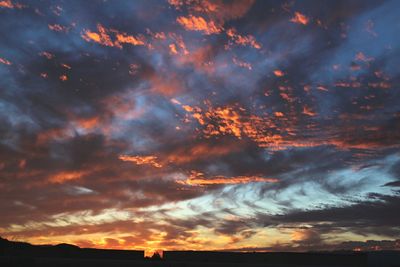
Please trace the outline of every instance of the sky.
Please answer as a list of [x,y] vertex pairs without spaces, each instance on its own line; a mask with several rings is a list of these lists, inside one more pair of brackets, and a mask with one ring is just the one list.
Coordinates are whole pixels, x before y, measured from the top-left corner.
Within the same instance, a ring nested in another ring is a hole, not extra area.
[[38,244],[70,243],[84,247],[125,249],[279,251],[400,249],[400,33],[400,1],[339,0],[335,1],[172,0],[112,1],[42,1],[0,0],[0,237]]

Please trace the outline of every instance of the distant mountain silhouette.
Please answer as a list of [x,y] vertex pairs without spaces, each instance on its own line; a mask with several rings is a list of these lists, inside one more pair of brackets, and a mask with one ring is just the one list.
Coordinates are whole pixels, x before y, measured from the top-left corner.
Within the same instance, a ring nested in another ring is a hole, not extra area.
[[[121,250],[103,249],[83,248],[73,245],[64,243],[56,245],[34,245],[23,242],[10,241],[0,237],[0,259],[3,258],[3,261],[8,261],[6,265],[1,264],[0,260],[0,266],[30,266],[34,263],[36,258],[48,258],[71,259],[98,259],[121,260],[143,260],[144,256],[144,250]],[[16,261],[19,264],[15,264]]]
[[60,243],[62,244],[58,244],[54,246],[61,249],[69,249],[73,250],[73,249],[77,250],[75,249],[80,249],[80,247],[78,247],[78,246],[66,243]]
[[14,249],[26,249],[33,248],[34,246],[28,243],[24,242],[14,241],[10,241],[1,237],[0,238],[0,256],[3,251],[3,250]]

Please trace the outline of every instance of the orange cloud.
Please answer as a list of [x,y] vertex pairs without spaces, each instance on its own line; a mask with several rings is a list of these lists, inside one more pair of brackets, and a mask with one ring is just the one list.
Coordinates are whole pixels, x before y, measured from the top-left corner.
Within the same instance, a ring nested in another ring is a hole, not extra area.
[[295,12],[294,17],[290,19],[291,22],[299,24],[306,25],[309,23],[309,18],[299,12]]
[[[124,32],[120,32],[116,30],[111,29],[111,30],[107,29],[100,24],[98,24],[97,27],[98,32],[93,32],[89,30],[84,29],[82,33],[81,32],[81,37],[86,41],[90,42],[91,41],[98,43],[105,46],[113,47],[122,48],[122,44],[128,44],[136,46],[145,45],[145,38],[142,36],[135,37]],[[112,40],[110,33],[113,33],[115,41]]]
[[166,36],[164,32],[157,32],[151,35],[156,39],[163,40],[167,39],[166,38]]
[[246,14],[251,7],[255,1],[253,0],[228,1],[220,0],[203,0],[199,1],[187,0],[168,0],[169,4],[173,6],[178,10],[181,10],[183,6],[188,9],[192,13],[201,13],[206,15],[219,21],[222,23],[228,20],[239,18]]
[[14,7],[13,3],[9,0],[3,0],[5,1],[0,1],[0,7],[8,8],[12,8]]
[[[231,107],[219,107],[215,108],[209,107],[207,111],[203,112],[201,108],[197,107],[191,107],[187,105],[182,105],[182,109],[183,108],[188,112],[192,114],[192,117],[196,119],[200,125],[204,125],[205,127],[203,133],[208,137],[216,135],[223,135],[232,134],[240,139],[245,132],[253,132],[256,130],[253,129],[251,124],[243,123],[241,117],[238,112]],[[218,122],[216,123],[210,123],[212,122]]]
[[115,43],[117,47],[118,46],[122,43],[134,45],[134,46],[145,45],[145,42],[143,37],[135,37],[131,35],[129,35],[125,33],[117,33],[116,35],[116,39]]
[[209,178],[205,178],[203,173],[194,171],[192,171],[188,179],[184,180],[178,180],[177,182],[181,184],[196,186],[219,185],[242,184],[258,182],[275,183],[279,182],[279,180],[275,178],[268,178],[260,176],[238,176],[230,177],[220,176],[216,176]]
[[49,24],[48,27],[50,30],[60,32],[68,32],[69,28],[58,24]]
[[182,36],[178,35],[174,33],[169,33],[169,38],[173,40],[174,43],[173,43],[169,45],[171,55],[172,54],[178,54],[179,52],[184,55],[188,55],[189,53],[189,52],[186,47],[186,45],[183,40]]
[[[316,142],[308,140],[299,141],[295,139],[296,132],[292,125],[297,116],[289,116],[286,118],[282,112],[276,112],[274,117],[262,117],[254,115],[248,115],[245,109],[238,106],[217,107],[213,109],[208,102],[208,109],[204,110],[198,107],[192,107],[184,109],[191,114],[194,119],[202,126],[202,133],[206,139],[213,136],[230,135],[237,137],[239,139],[248,138],[256,143],[260,147],[264,147],[273,150],[281,150],[290,147],[302,147],[324,145],[320,142]],[[278,116],[279,120],[276,119]]]
[[237,137],[240,138],[242,137],[242,125],[241,120],[239,115],[236,111],[231,108],[227,107],[223,108],[216,108],[213,112],[213,114],[210,113],[206,115],[212,116],[220,120],[220,124],[218,128],[220,133],[227,134],[232,134]]
[[284,75],[283,71],[276,69],[278,70],[274,70],[273,72],[275,76],[280,77],[284,76]]
[[178,54],[175,44],[171,44],[169,45],[170,51],[170,53],[173,54]]
[[113,47],[115,45],[114,44],[111,39],[107,32],[107,30],[100,24],[98,24],[97,27],[98,33],[90,31],[91,30],[83,30],[81,36],[84,40],[88,42],[93,41],[102,45],[107,46]]
[[7,65],[11,65],[12,63],[6,59],[0,57],[0,63]]
[[88,118],[80,119],[76,121],[79,127],[80,127],[87,130],[90,129],[97,127],[100,123],[100,121],[99,117],[91,117],[93,118]]
[[79,171],[65,171],[56,174],[50,177],[49,180],[50,183],[64,183],[70,181],[79,179],[83,177],[87,172]]
[[136,156],[120,155],[119,158],[120,160],[128,162],[132,162],[138,165],[152,165],[153,167],[160,168],[163,166],[155,160],[157,160],[157,157],[155,156]]
[[235,141],[235,145],[231,144],[221,145],[223,144],[215,144],[211,145],[205,144],[199,144],[189,148],[185,148],[185,147],[177,149],[167,156],[167,161],[171,163],[178,164],[183,164],[194,161],[208,158],[213,157],[217,157],[233,153],[241,149],[241,146],[236,143]]
[[223,29],[221,26],[217,25],[214,21],[210,21],[208,22],[203,18],[199,16],[198,17],[191,15],[188,16],[190,17],[185,17],[181,16],[177,18],[177,22],[187,30],[194,31],[201,31],[205,34],[209,35],[214,34],[219,34]]
[[303,107],[303,111],[302,113],[309,116],[314,116],[317,114],[311,110],[311,109],[306,106]]
[[244,36],[237,33],[236,29],[232,28],[231,28],[226,31],[227,36],[231,38],[233,41],[235,43],[239,45],[245,46],[248,45],[254,48],[259,49],[261,48],[261,44],[257,42],[254,36],[250,35]]
[[5,8],[16,8],[20,9],[24,7],[24,5],[18,3],[14,3],[10,0],[2,0],[4,1],[0,1],[0,7]]

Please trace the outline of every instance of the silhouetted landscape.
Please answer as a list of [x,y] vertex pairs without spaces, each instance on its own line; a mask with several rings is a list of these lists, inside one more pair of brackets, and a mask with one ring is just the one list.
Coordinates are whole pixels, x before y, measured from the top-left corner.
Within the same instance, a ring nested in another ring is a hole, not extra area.
[[400,266],[400,251],[378,251],[360,252],[344,251],[322,252],[230,252],[208,251],[163,251],[163,258],[159,258],[158,254],[153,255],[153,257],[145,257],[143,250],[124,250],[81,248],[77,246],[68,244],[48,245],[33,245],[28,243],[11,241],[6,239],[0,238],[0,266],[57,266],[61,267],[72,266],[164,266],[172,267],[195,266],[251,266],[255,267],[262,266],[276,266],[280,267],[289,266],[312,266],[316,267],[333,266],[376,267],[380,266],[395,267]]

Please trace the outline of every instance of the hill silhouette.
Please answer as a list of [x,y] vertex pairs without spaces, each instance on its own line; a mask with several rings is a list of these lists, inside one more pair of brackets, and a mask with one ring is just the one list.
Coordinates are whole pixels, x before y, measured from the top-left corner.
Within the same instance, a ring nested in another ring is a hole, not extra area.
[[[76,266],[76,263],[67,263],[71,261],[82,260],[133,261],[139,261],[144,259],[144,250],[121,250],[105,249],[83,248],[73,245],[64,243],[55,245],[34,245],[23,242],[10,241],[0,237],[0,266],[52,266],[56,261],[58,266],[68,266],[72,265]],[[83,266],[92,266],[88,262]],[[98,267],[98,262],[94,264]]]

